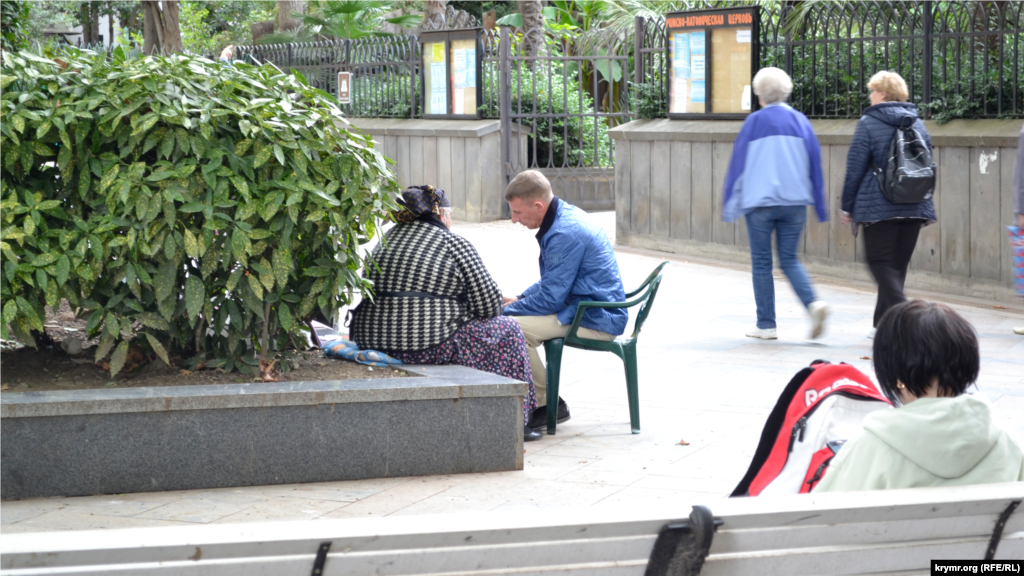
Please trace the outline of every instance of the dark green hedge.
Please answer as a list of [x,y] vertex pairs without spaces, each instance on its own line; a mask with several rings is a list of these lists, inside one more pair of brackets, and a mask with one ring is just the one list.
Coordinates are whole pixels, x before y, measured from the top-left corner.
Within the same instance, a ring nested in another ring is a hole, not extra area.
[[103,334],[95,358],[110,356],[111,373],[117,374],[135,342],[167,361],[169,354],[191,358],[192,364],[251,372],[260,359],[267,363],[292,345],[305,347],[302,322],[320,310],[328,316],[369,287],[356,272],[363,263],[359,247],[371,239],[391,202],[389,193],[398,189],[384,157],[373,148],[369,137],[348,128],[330,96],[270,67],[230,66],[186,56],[129,58],[117,50],[111,58],[72,49],[48,59],[31,53],[3,54],[0,109],[0,145],[2,149],[2,327],[30,346],[44,329],[44,304],[55,308],[64,298],[87,319],[89,336]]

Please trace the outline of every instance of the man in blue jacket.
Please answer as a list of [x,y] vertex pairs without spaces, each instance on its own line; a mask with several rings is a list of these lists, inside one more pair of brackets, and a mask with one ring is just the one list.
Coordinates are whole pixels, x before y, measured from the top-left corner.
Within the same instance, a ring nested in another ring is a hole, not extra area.
[[[505,297],[504,315],[514,316],[522,328],[528,344],[533,378],[539,406],[530,416],[528,426],[537,429],[545,427],[547,418],[546,395],[546,371],[536,348],[547,340],[566,336],[575,316],[578,303],[585,300],[619,302],[626,299],[614,251],[604,231],[588,219],[584,211],[560,200],[553,194],[547,178],[537,170],[522,172],[512,180],[506,189],[505,198],[509,204],[513,222],[522,224],[531,230],[539,229],[536,236],[540,246],[540,279],[517,297]],[[592,309],[585,312],[578,335],[585,338],[610,341],[625,331],[629,313],[623,309]],[[559,397],[557,422],[569,420],[569,410],[564,401]]]

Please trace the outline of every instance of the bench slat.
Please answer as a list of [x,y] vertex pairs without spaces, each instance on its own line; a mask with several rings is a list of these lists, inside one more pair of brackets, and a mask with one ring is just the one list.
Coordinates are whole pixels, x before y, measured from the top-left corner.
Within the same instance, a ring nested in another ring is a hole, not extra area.
[[[130,565],[113,565],[84,567],[69,567],[56,572],[50,568],[43,568],[3,571],[4,576],[216,576],[291,576],[308,574],[314,560],[314,555],[283,558],[273,557],[262,559],[257,562],[252,559],[191,562],[154,563]],[[598,562],[480,571],[437,573],[432,576],[548,576],[568,575],[577,576],[643,576],[647,563],[646,559],[629,562]],[[323,576],[348,576],[345,572],[340,571],[329,554]]]
[[[1024,499],[1024,483],[1017,483],[1007,494],[983,496],[963,501],[944,501],[915,503],[883,502],[875,503],[863,496],[884,493],[884,491],[813,495],[806,499],[799,495],[791,495],[766,498],[729,499],[719,503],[711,502],[709,506],[716,517],[729,516],[729,529],[748,529],[784,526],[808,526],[886,521],[911,520],[929,518],[950,518],[1001,513],[1011,501]],[[776,501],[760,510],[744,510],[736,503],[770,499]],[[835,506],[835,501],[830,498],[826,500],[820,498],[836,494],[854,496],[848,507]],[[936,489],[920,489],[926,491]]]
[[340,570],[339,574],[372,574],[376,576],[400,576],[410,574],[429,574],[470,573],[500,571],[510,566],[526,569],[567,564],[617,562],[626,561],[645,565],[653,547],[655,534],[630,538],[524,543],[514,545],[472,546],[445,548],[414,549],[399,551],[379,551],[329,555],[331,571]]
[[[710,554],[723,554],[796,547],[794,543],[803,543],[808,547],[865,544],[920,540],[938,538],[954,538],[975,536],[991,533],[999,514],[988,514],[975,516],[930,518],[913,520],[885,521],[807,526],[787,526],[741,530],[727,529],[729,525],[723,525],[715,535]],[[1011,516],[1004,529],[1004,533],[1024,531],[1024,512]]]
[[[736,576],[748,574],[763,576],[816,576],[821,574],[844,575],[872,574],[883,571],[902,570],[917,570],[924,566],[931,566],[931,559],[983,558],[989,538],[942,539],[861,546],[826,546],[819,548],[804,548],[709,556],[700,576]],[[1000,559],[1020,558],[1024,551],[1024,532],[1004,536],[996,556]]]
[[[542,518],[533,513],[483,514],[291,522],[60,533],[12,534],[0,538],[0,570],[4,575],[55,574],[224,575],[307,574],[320,542],[333,543],[324,575],[367,576],[469,576],[583,574],[642,576],[657,533],[668,522],[688,517],[691,504],[682,502],[656,509],[592,510],[563,510]],[[996,517],[1012,499],[1024,499],[1024,483],[963,487],[721,500],[708,503],[714,515],[723,521],[703,574],[853,574],[877,571],[920,570],[932,558],[982,557]],[[1018,511],[1010,520],[997,558],[1024,557],[1024,511]]]

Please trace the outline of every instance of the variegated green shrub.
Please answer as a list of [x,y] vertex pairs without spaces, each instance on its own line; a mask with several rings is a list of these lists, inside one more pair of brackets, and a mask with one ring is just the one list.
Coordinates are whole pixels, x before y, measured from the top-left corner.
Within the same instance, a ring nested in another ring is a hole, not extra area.
[[165,360],[176,354],[196,364],[252,372],[258,360],[269,361],[291,346],[304,346],[303,322],[320,310],[329,318],[354,295],[370,288],[356,271],[363,265],[359,247],[373,237],[398,188],[384,157],[372,147],[369,137],[348,128],[329,95],[308,86],[303,79],[269,67],[229,66],[186,56],[127,58],[118,50],[111,59],[72,49],[47,59],[30,53],[3,54],[0,115],[3,327],[29,346],[44,329],[44,304],[54,308],[64,298],[87,319],[89,335],[103,334],[95,358],[110,356],[110,372],[117,374],[134,342]]

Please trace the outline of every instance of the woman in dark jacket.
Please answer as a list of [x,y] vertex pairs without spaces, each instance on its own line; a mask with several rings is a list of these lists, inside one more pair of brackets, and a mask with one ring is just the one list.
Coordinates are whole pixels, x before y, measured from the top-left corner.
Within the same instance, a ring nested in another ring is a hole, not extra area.
[[[871,103],[858,123],[849,150],[842,200],[842,220],[845,225],[852,222],[863,226],[867,263],[878,285],[878,295],[872,326],[877,326],[882,316],[889,308],[906,300],[903,291],[907,270],[922,226],[937,221],[932,199],[912,204],[894,204],[887,200],[872,169],[872,159],[875,166],[884,166],[888,156],[890,142],[898,126],[912,122],[912,126],[932,149],[930,137],[917,115],[916,106],[907,102],[908,90],[904,79],[895,73],[882,71],[875,74],[868,83]],[[868,336],[873,338],[875,329]]]
[[364,274],[373,283],[374,297],[363,301],[353,312],[351,337],[361,349],[381,350],[409,364],[458,364],[525,382],[530,386],[524,401],[524,441],[538,440],[542,435],[525,426],[531,412],[537,405],[526,340],[519,325],[514,319],[502,315],[502,295],[470,241],[450,232],[451,218],[450,202],[443,192],[429,185],[407,189],[399,203],[403,208],[391,215],[396,224],[373,250]]

